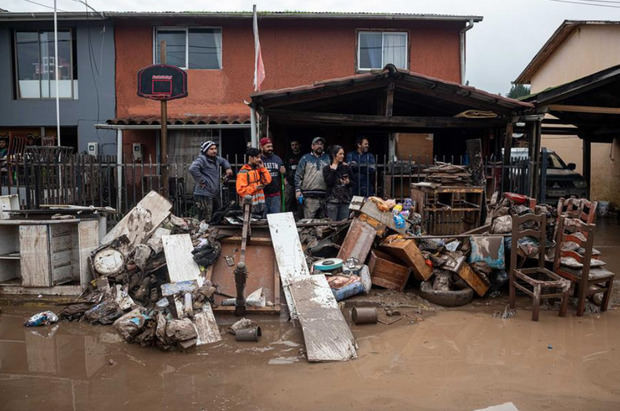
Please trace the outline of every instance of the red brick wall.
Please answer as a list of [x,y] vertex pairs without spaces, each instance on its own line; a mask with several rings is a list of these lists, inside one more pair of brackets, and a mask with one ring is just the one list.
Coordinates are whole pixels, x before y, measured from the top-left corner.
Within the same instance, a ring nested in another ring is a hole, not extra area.
[[[356,61],[356,29],[396,29],[409,32],[410,70],[451,81],[460,82],[459,31],[465,23],[377,21],[323,20],[310,22],[306,20],[259,20],[260,36],[266,73],[266,79],[262,86],[263,90],[307,84],[317,81],[354,74]],[[169,102],[168,111],[170,116],[183,116],[189,114],[226,114],[245,110],[243,99],[248,100],[252,89],[254,52],[251,21],[199,21],[195,20],[180,24],[222,27],[223,70],[188,70],[189,97]],[[146,22],[135,20],[129,23],[119,22],[115,28],[117,116],[148,115],[156,116],[159,112],[159,103],[138,97],[136,93],[137,70],[153,62],[153,25],[171,25],[171,22]]]

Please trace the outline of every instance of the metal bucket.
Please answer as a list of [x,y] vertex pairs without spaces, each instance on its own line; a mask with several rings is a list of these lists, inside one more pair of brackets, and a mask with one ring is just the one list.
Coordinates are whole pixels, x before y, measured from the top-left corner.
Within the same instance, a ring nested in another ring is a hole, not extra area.
[[235,336],[236,341],[258,341],[259,337],[262,335],[260,326],[248,328],[237,330]]
[[376,324],[378,319],[377,315],[377,311],[376,307],[354,307],[352,310],[352,319],[355,324]]

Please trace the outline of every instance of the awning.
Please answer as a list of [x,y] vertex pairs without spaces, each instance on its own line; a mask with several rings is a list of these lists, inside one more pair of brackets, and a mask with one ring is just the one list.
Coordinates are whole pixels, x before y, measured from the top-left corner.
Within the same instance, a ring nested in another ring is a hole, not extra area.
[[[250,128],[250,117],[249,112],[241,114],[213,115],[197,116],[169,117],[167,123],[169,130],[188,129],[245,129]],[[110,129],[123,130],[127,129],[142,130],[156,130],[161,128],[161,118],[153,116],[131,116],[129,117],[121,117],[108,120],[103,124],[95,124],[95,128],[102,129]]]

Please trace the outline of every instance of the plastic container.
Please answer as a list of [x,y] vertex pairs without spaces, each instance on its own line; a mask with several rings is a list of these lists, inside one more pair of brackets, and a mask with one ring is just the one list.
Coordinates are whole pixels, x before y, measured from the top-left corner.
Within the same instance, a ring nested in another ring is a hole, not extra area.
[[355,324],[376,324],[378,319],[376,307],[354,307],[352,310],[352,319]]
[[235,333],[235,339],[238,341],[252,341],[256,342],[262,334],[260,326],[245,328],[237,330]]
[[50,311],[45,311],[36,314],[32,316],[26,321],[24,325],[28,327],[31,327],[47,325],[51,323],[56,323],[58,320],[58,316],[54,313]]

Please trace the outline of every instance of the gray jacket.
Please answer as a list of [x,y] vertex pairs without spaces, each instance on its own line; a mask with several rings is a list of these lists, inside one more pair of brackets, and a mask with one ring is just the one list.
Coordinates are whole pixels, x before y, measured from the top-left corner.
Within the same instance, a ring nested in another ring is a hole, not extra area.
[[219,156],[215,157],[213,160],[201,153],[189,167],[189,171],[196,183],[193,194],[213,198],[219,195],[220,183],[220,167],[227,169],[231,168],[230,163],[225,159]]
[[295,175],[295,189],[301,191],[304,196],[313,197],[324,197],[326,192],[326,185],[322,171],[324,167],[330,163],[329,155],[323,153],[319,158],[312,153],[308,153],[303,156],[298,163]]

